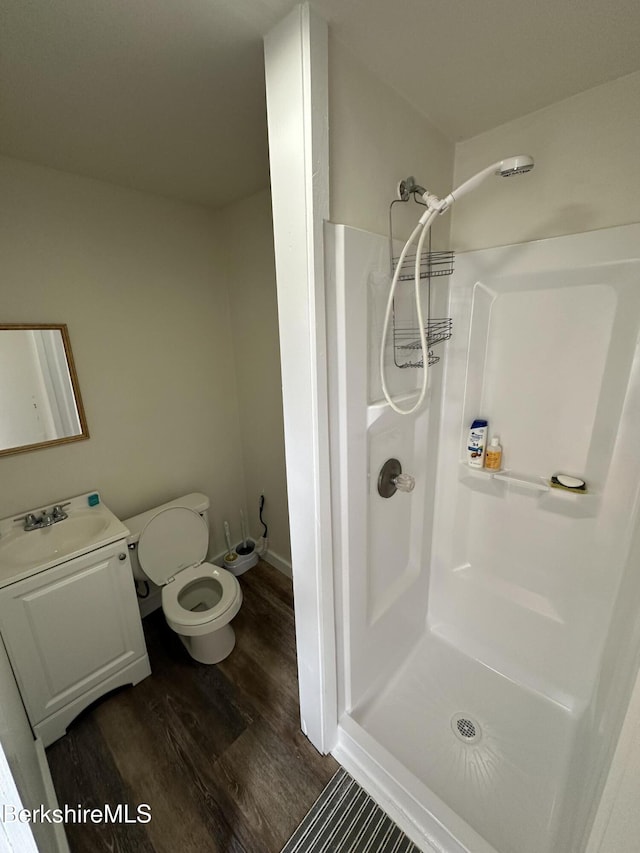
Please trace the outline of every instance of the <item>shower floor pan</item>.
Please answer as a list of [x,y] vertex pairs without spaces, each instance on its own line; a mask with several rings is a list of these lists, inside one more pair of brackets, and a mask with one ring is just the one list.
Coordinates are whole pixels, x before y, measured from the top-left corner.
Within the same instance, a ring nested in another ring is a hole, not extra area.
[[350,713],[352,718],[499,853],[556,853],[563,800],[567,788],[572,747],[575,738],[576,718],[565,708],[518,685],[431,635],[423,638],[381,694]]

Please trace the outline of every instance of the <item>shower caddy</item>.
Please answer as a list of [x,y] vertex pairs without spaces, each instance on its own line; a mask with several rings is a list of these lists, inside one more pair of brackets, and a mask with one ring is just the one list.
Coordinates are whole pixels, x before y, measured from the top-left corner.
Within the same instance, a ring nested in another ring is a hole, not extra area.
[[[431,251],[431,234],[429,234],[429,246],[420,259],[420,278],[426,280],[428,312],[425,327],[427,339],[429,365],[433,365],[440,361],[440,357],[433,354],[432,347],[450,339],[452,332],[452,318],[431,318],[431,278],[452,275],[454,264],[454,251]],[[424,364],[421,355],[420,331],[417,324],[398,320],[394,299],[393,313],[392,317],[394,362],[398,368],[422,368]],[[399,258],[394,256],[393,219],[393,208],[395,204],[409,202],[412,196],[415,203],[425,207],[425,203],[417,199],[426,191],[416,183],[414,177],[410,176],[398,184],[398,197],[391,202],[389,208],[389,243],[391,276],[395,272]],[[415,269],[415,252],[405,258],[399,281],[413,281]]]

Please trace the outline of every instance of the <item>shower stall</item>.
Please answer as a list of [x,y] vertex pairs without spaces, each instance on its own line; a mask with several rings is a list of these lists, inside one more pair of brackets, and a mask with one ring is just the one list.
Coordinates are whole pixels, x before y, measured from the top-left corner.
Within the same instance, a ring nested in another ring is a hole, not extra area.
[[[640,397],[640,226],[629,226],[456,255],[453,275],[431,279],[431,316],[452,318],[452,338],[437,347],[440,361],[431,367],[425,404],[409,416],[399,416],[384,399],[379,374],[380,341],[390,280],[387,239],[342,225],[327,225],[326,238],[333,515],[339,711],[337,756],[395,817],[411,825],[426,850],[466,853],[583,853],[637,670],[640,650],[640,596],[638,512],[640,457],[636,447]],[[505,452],[500,472],[470,468],[465,461],[467,430],[475,417],[488,418],[490,434],[499,434]],[[408,409],[417,396],[423,371],[400,368],[391,333],[383,354],[390,393]],[[390,458],[415,479],[415,489],[383,497],[378,490],[379,472]],[[586,480],[586,494],[550,488],[549,479],[558,471]],[[394,322],[411,310],[412,291],[400,285],[394,301]]]

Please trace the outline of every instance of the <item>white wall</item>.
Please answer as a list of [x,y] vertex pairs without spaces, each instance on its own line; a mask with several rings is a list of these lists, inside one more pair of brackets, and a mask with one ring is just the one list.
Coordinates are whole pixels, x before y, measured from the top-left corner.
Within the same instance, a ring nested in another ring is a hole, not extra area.
[[0,494],[0,517],[97,488],[110,508],[123,518],[189,491],[200,490],[212,498],[213,552],[223,551],[221,520],[234,508],[243,505],[245,495],[238,398],[233,363],[230,311],[223,269],[223,256],[216,239],[214,214],[203,209],[6,158],[0,158],[0,250],[3,272],[3,322],[67,322],[91,437],[88,441],[0,458],[3,488]]
[[[264,518],[269,528],[269,550],[290,566],[291,557],[284,448],[284,434],[274,250],[270,191],[264,190],[249,198],[225,207],[218,216],[217,225],[225,253],[225,266],[229,284],[233,343],[238,393],[241,444],[246,487],[246,507],[252,536],[263,535],[258,516],[259,494],[265,494]],[[233,529],[239,537],[238,514],[236,508],[230,520]]]
[[[441,196],[451,189],[454,145],[394,90],[377,78],[350,53],[349,48],[329,35],[329,104],[331,221],[387,235],[389,205],[396,196],[398,182],[412,174],[419,184]],[[394,207],[394,236],[408,236],[416,222],[420,209],[412,202]],[[447,247],[449,220],[444,216],[433,225],[434,247]]]
[[516,179],[492,180],[454,206],[451,239],[452,248],[462,251],[593,230],[640,221],[640,160],[637,155],[640,136],[640,76],[639,72],[590,90],[460,143],[456,146],[455,181],[456,186],[479,169],[505,156],[529,152],[537,161],[532,173]]

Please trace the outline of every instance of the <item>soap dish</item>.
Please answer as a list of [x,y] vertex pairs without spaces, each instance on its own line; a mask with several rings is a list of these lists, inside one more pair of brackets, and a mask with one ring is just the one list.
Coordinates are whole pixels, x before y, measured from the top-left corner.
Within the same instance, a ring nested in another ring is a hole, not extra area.
[[549,485],[554,488],[560,489],[572,492],[576,492],[586,494],[587,490],[586,482],[584,480],[561,473],[557,473],[552,475],[549,481]]

